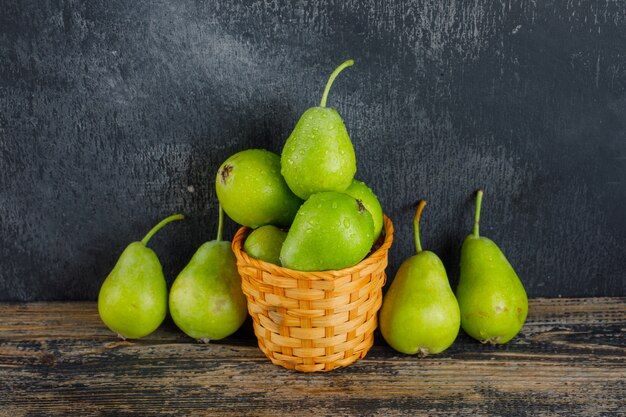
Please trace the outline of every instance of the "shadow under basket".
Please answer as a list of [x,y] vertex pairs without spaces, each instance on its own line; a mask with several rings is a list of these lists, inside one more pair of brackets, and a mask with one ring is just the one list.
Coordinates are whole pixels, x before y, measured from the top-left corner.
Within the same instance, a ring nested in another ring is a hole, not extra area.
[[232,241],[232,248],[237,259],[237,267],[242,279],[242,289],[247,299],[248,310],[253,320],[253,324],[259,347],[274,364],[302,372],[328,371],[348,365],[365,356],[373,344],[373,333],[377,326],[377,313],[382,303],[382,291],[386,278],[385,269],[388,262],[388,252],[393,240],[393,223],[385,215],[383,233],[369,255],[357,265],[342,270],[307,272],[293,270],[249,257],[243,250],[243,244],[250,230],[244,226],[238,230]]

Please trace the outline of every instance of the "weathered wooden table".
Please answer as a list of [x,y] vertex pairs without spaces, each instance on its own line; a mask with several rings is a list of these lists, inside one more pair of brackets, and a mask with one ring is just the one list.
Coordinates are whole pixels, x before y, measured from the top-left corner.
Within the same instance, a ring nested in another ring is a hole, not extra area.
[[193,414],[258,415],[476,415],[539,416],[626,415],[626,375],[626,298],[594,298],[590,299],[536,299],[531,302],[529,319],[521,335],[504,347],[484,346],[461,334],[453,347],[439,356],[420,358],[398,354],[380,342],[365,359],[347,368],[324,374],[300,374],[272,365],[256,347],[247,322],[244,329],[225,341],[203,345],[188,339],[169,322],[147,339],[131,342],[118,341],[101,323],[94,303],[60,303],[0,304],[0,415],[14,416],[29,415],[189,415]]

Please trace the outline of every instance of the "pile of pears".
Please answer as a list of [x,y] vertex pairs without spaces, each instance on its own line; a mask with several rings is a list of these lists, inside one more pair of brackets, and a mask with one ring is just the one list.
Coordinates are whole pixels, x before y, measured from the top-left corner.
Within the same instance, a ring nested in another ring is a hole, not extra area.
[[215,181],[216,192],[221,205],[228,216],[237,223],[254,229],[248,236],[244,244],[244,250],[251,257],[291,269],[302,271],[319,271],[343,269],[357,264],[365,258],[380,235],[383,227],[383,210],[377,197],[367,185],[355,179],[356,158],[353,146],[343,121],[337,110],[326,106],[330,89],[339,73],[354,63],[351,59],[340,64],[329,77],[319,106],[310,108],[303,113],[284,145],[281,156],[262,149],[250,149],[232,155],[219,167]]
[[[295,270],[306,271],[338,270],[356,265],[366,257],[383,231],[383,210],[374,192],[364,183],[355,179],[356,161],[354,149],[342,118],[336,110],[326,106],[330,88],[340,72],[354,63],[349,59],[337,67],[328,79],[319,106],[306,110],[287,139],[280,156],[264,149],[249,149],[232,155],[219,167],[215,180],[219,209],[217,238],[202,244],[174,281],[169,292],[159,259],[147,245],[151,238],[168,223],[184,219],[180,214],[169,216],[152,228],[141,241],[129,244],[102,285],[98,299],[99,314],[105,324],[122,338],[136,339],[149,335],[163,322],[169,309],[172,319],[183,332],[201,342],[221,339],[234,333],[247,318],[246,303],[230,242],[222,240],[224,212],[235,222],[253,229],[244,242],[244,251],[253,258]],[[380,329],[385,340],[399,352],[424,355],[440,353],[452,345],[461,327],[472,337],[484,343],[503,344],[514,338],[524,324],[528,309],[526,292],[516,273],[495,243],[479,234],[479,223],[483,192],[478,190],[473,231],[462,244],[460,278],[456,294],[451,289],[443,263],[436,254],[422,249],[419,225],[425,201],[419,202],[413,224],[417,253],[402,264],[384,298],[380,314]]]
[[402,353],[425,356],[442,352],[453,344],[461,326],[467,334],[483,343],[504,344],[516,336],[523,326],[528,312],[528,302],[525,290],[519,278],[505,256],[493,241],[479,234],[479,224],[483,193],[480,189],[476,195],[476,204],[473,231],[465,238],[461,251],[460,278],[455,297],[449,283],[444,265],[436,254],[422,249],[419,228],[419,224],[426,201],[419,201],[414,220],[415,243],[417,254],[403,262],[384,298],[380,314],[380,328],[383,336],[390,346]]

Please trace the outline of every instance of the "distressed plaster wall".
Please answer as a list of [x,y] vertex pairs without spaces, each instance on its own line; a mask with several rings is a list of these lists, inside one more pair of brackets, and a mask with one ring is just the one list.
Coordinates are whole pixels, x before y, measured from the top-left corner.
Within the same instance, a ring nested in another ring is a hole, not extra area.
[[[411,217],[416,199],[428,199],[422,238],[426,247],[442,255],[453,283],[457,280],[460,243],[471,227],[471,192],[479,187],[486,187],[482,232],[499,243],[521,276],[531,296],[573,296],[624,295],[626,228],[626,3],[622,1],[392,1],[354,0],[285,2],[228,0],[216,2],[171,1],[1,1],[0,7],[0,300],[95,299],[100,284],[127,243],[139,239],[159,219],[176,211],[188,214],[187,222],[170,225],[152,241],[170,281],[201,242],[214,238],[217,207],[212,182],[218,165],[233,152],[254,146],[278,152],[302,111],[318,102],[328,73],[342,60],[352,57],[358,63],[339,77],[328,100],[344,117],[358,155],[358,177],[373,187],[398,230],[390,261],[390,275],[412,251]],[[230,222],[226,230],[231,236],[235,226]]]

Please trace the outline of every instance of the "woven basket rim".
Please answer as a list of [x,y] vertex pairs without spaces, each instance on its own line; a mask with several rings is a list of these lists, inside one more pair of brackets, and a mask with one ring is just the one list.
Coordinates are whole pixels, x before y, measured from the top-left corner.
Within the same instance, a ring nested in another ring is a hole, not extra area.
[[298,279],[321,280],[331,280],[358,272],[378,262],[385,257],[393,242],[394,228],[391,219],[383,214],[384,234],[384,242],[373,252],[356,265],[347,268],[336,270],[314,271],[299,271],[280,266],[250,257],[243,249],[243,245],[245,238],[251,229],[244,226],[239,228],[234,237],[231,246],[238,262],[245,265],[251,266],[278,276],[285,276]]

